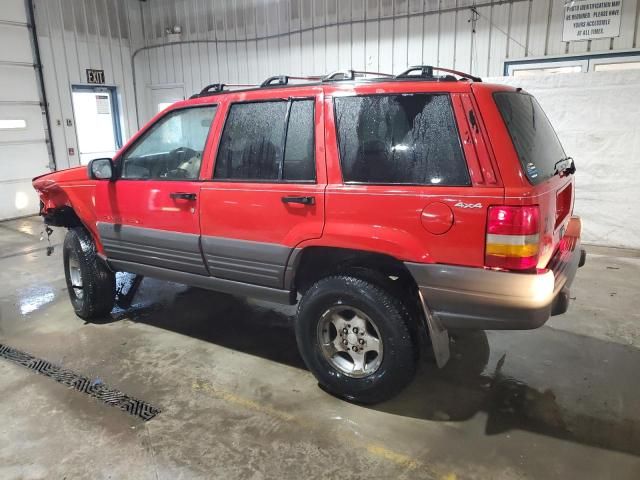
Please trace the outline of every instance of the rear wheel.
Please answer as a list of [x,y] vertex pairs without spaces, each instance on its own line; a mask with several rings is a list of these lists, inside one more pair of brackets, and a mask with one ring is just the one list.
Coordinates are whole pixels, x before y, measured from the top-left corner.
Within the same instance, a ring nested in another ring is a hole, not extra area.
[[70,299],[76,315],[86,320],[102,318],[108,315],[113,308],[115,300],[115,276],[97,256],[94,241],[84,228],[78,227],[69,230],[65,238],[63,249],[63,257],[66,283]]
[[307,366],[316,377],[323,388],[336,395],[359,403],[375,403],[389,398],[397,393],[412,380],[416,367],[417,347],[409,327],[412,320],[403,302],[383,286],[364,279],[348,275],[337,275],[321,279],[310,287],[300,302],[296,327],[296,337],[301,354]]

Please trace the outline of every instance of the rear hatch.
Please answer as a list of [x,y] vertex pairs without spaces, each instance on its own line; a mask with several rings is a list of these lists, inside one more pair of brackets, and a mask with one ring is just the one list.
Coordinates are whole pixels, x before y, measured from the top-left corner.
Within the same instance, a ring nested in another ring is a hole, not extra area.
[[537,224],[538,238],[531,234],[530,239],[538,243],[536,268],[543,268],[547,266],[565,233],[573,209],[574,195],[574,185],[573,174],[575,170],[573,160],[567,156],[549,120],[535,98],[520,89],[516,91],[497,91],[493,96],[512,141],[522,173],[523,188],[515,189],[513,196],[506,192],[506,204],[539,206]]

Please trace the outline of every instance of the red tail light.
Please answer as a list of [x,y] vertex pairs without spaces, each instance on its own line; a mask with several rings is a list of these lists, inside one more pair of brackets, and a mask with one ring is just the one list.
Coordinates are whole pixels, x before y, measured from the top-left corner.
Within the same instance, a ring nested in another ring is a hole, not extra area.
[[488,213],[485,259],[485,266],[508,269],[523,270],[535,268],[538,261],[540,236],[539,238],[540,216],[539,206],[493,206],[489,208]]

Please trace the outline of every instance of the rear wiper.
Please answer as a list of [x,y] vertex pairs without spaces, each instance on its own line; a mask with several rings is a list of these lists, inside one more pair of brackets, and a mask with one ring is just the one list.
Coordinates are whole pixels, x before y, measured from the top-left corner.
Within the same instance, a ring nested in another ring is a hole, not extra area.
[[555,163],[554,168],[554,175],[561,173],[565,175],[573,174],[576,170],[575,163],[572,157],[566,157]]

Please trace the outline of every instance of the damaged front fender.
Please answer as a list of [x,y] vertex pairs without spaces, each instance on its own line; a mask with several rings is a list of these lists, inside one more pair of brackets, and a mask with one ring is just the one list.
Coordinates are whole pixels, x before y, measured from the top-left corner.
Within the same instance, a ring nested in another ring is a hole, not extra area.
[[95,181],[88,178],[86,166],[74,168],[55,172],[34,178],[32,183],[40,198],[40,214],[43,218],[46,225],[53,227],[60,227],[71,228],[84,227],[94,239],[98,253],[103,253],[103,249],[97,233],[95,209]]

